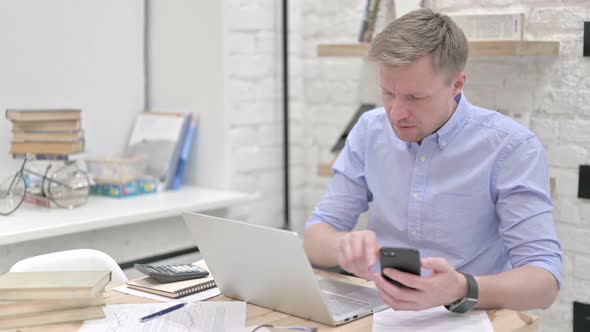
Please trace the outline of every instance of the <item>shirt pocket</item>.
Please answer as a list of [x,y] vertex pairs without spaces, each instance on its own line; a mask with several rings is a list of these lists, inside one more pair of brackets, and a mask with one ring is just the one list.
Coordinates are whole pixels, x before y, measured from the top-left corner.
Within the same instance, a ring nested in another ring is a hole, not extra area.
[[489,238],[493,237],[493,234],[487,234],[490,230],[490,224],[492,210],[487,198],[470,195],[438,194],[435,198],[435,213],[434,232],[437,242],[451,255],[455,255],[459,257],[464,257],[464,253],[473,252],[477,247],[485,244]]

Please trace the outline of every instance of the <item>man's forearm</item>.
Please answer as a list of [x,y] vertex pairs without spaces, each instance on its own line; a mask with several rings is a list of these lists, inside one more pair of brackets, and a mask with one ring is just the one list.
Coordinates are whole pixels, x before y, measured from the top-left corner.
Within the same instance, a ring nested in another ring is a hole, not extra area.
[[337,257],[338,249],[337,247],[339,238],[346,233],[340,232],[328,224],[315,224],[307,229],[304,235],[304,247],[306,254],[312,263],[323,266],[338,266]]
[[503,308],[515,310],[546,309],[554,302],[558,292],[558,285],[553,275],[545,269],[533,266],[525,266],[494,275],[484,276],[476,276],[479,290],[479,300],[478,307],[488,309]]

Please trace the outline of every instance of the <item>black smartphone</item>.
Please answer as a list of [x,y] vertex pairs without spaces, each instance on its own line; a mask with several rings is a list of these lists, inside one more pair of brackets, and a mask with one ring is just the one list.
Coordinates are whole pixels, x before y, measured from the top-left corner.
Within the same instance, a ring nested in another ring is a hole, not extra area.
[[405,248],[382,247],[380,250],[380,257],[381,273],[384,278],[393,284],[399,287],[410,288],[390,278],[383,274],[383,270],[386,268],[392,268],[419,276],[421,275],[420,253],[417,249]]

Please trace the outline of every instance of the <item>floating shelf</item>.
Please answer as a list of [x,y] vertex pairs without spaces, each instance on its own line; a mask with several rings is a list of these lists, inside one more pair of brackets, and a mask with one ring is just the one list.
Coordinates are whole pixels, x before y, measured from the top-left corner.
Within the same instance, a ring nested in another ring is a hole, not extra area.
[[[558,56],[560,43],[557,41],[473,41],[469,43],[469,56]],[[363,57],[367,55],[369,47],[369,43],[358,43],[356,44],[319,44],[317,50],[318,56],[358,57]]]
[[333,174],[332,168],[332,164],[328,163],[319,163],[318,166],[317,171],[317,175],[323,177],[331,177]]

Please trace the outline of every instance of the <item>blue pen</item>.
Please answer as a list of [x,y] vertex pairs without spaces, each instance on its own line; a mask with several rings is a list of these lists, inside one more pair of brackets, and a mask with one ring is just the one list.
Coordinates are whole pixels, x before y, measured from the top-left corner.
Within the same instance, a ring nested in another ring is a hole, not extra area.
[[142,323],[158,317],[184,307],[187,303],[180,303],[178,304],[173,306],[162,310],[151,314],[144,317],[140,318],[140,322]]

